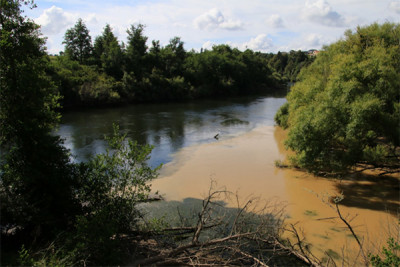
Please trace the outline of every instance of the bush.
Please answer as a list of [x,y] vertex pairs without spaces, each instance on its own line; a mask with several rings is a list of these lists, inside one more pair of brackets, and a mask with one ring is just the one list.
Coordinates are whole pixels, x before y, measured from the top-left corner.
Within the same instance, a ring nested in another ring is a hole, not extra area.
[[400,244],[392,238],[389,238],[387,242],[388,246],[387,248],[385,247],[382,248],[382,252],[384,256],[384,258],[382,258],[378,255],[374,255],[370,254],[369,257],[371,261],[372,266],[382,267],[387,266],[400,266]]
[[356,32],[347,31],[344,39],[327,47],[316,58],[314,62],[300,73],[299,80],[292,88],[287,98],[289,104],[281,108],[275,118],[278,124],[289,127],[288,137],[286,145],[297,153],[295,163],[309,170],[324,171],[342,171],[354,166],[368,166],[381,169],[385,172],[394,172],[398,171],[400,128],[399,122],[400,118],[399,108],[400,94],[399,88],[400,84],[400,50],[397,37],[400,33],[400,24],[386,23],[382,25],[376,24],[365,27],[359,27]]
[[287,102],[281,106],[277,112],[274,118],[275,122],[281,127],[284,129],[288,128],[288,123],[289,107],[289,103]]
[[132,233],[135,229],[139,214],[136,205],[141,202],[147,201],[150,190],[149,181],[157,177],[159,168],[153,169],[146,164],[153,147],[148,145],[142,146],[130,140],[125,140],[125,136],[119,134],[119,128],[114,125],[114,135],[107,139],[112,150],[107,150],[107,152],[96,156],[84,165],[84,173],[82,177],[82,186],[78,192],[78,198],[83,205],[84,215],[78,216],[76,227],[76,234],[73,241],[80,253],[79,257],[88,258],[92,263],[111,264],[119,264],[124,255],[124,237]]

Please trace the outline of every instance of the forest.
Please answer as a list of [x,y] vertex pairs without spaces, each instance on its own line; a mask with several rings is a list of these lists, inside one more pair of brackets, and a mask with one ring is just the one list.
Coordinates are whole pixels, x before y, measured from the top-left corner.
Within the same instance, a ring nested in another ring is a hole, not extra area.
[[215,45],[212,50],[186,51],[184,47],[184,42],[178,37],[172,38],[167,46],[162,47],[159,41],[153,40],[150,48],[147,44],[149,39],[145,35],[145,26],[141,24],[133,25],[127,30],[128,36],[126,44],[118,40],[113,33],[109,24],[105,26],[102,35],[96,37],[92,46],[92,39],[84,23],[81,19],[76,22],[75,26],[67,31],[64,38],[65,50],[58,56],[49,56],[47,72],[51,79],[58,88],[61,96],[61,105],[65,108],[80,106],[91,106],[112,105],[126,103],[183,101],[203,98],[236,96],[275,92],[280,89],[286,89],[287,82],[294,82],[300,69],[312,62],[314,58],[309,56],[304,51],[291,51],[287,53],[268,54],[247,50],[243,52],[228,45]]
[[[302,167],[334,170],[360,163],[382,169],[386,172],[398,171],[399,131],[399,25],[388,24],[359,28],[357,33],[347,32],[345,39],[328,47],[314,60],[301,51],[288,53],[264,54],[247,50],[243,52],[225,45],[214,46],[210,51],[185,51],[183,42],[176,36],[163,48],[157,40],[148,48],[143,25],[132,25],[128,30],[128,40],[126,45],[119,42],[107,24],[101,36],[96,37],[93,46],[88,30],[81,19],[65,33],[65,53],[56,56],[47,54],[39,26],[22,14],[22,5],[34,6],[33,1],[2,1],[0,15],[0,83],[0,153],[1,265],[38,266],[123,265],[139,259],[138,264],[188,264],[201,251],[206,264],[217,260],[221,263],[235,265],[264,264],[263,259],[278,250],[282,259],[292,255],[304,265],[315,265],[313,261],[290,248],[289,244],[281,242],[280,235],[281,214],[246,212],[249,204],[224,212],[231,220],[211,219],[211,214],[217,214],[221,207],[216,196],[230,193],[225,190],[210,191],[193,226],[183,225],[179,228],[168,228],[160,218],[143,224],[139,204],[149,201],[150,181],[158,176],[160,167],[152,168],[146,164],[152,148],[126,139],[115,125],[113,136],[107,137],[110,149],[104,154],[95,155],[86,162],[76,163],[70,161],[70,153],[63,145],[63,140],[53,132],[61,117],[60,108],[143,102],[180,101],[200,98],[239,95],[267,92],[282,87],[286,88],[286,83],[298,81],[288,96],[288,104],[282,107],[276,119],[281,126],[289,129],[288,147],[298,152],[293,162]],[[215,239],[205,241],[200,237],[200,233],[217,226],[217,231],[207,234]],[[163,247],[151,246],[155,239],[162,240]],[[379,257],[371,256],[371,261],[378,264],[383,261]],[[387,257],[392,261],[393,253]]]

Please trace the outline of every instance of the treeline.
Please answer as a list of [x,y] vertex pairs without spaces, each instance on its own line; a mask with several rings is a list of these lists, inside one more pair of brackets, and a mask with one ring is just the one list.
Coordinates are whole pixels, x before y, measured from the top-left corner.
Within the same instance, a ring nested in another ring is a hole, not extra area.
[[[53,133],[61,116],[58,112],[61,100],[67,106],[90,104],[118,103],[122,101],[163,101],[187,99],[194,97],[220,96],[256,92],[274,85],[271,73],[260,54],[249,51],[241,52],[226,46],[218,46],[202,53],[186,52],[179,38],[172,39],[166,47],[161,47],[156,40],[148,50],[142,26],[132,26],[128,31],[128,42],[126,46],[119,43],[107,25],[102,35],[96,38],[92,47],[89,33],[81,20],[65,34],[65,55],[49,57],[44,47],[45,39],[41,37],[39,26],[21,14],[21,5],[34,6],[33,1],[0,1],[0,205],[1,265],[38,266],[120,265],[135,256],[147,258],[138,247],[145,233],[152,233],[147,226],[139,223],[141,216],[136,204],[148,201],[150,187],[149,182],[157,176],[158,168],[154,169],[146,165],[152,148],[138,145],[120,135],[116,126],[114,136],[108,139],[111,151],[97,155],[82,163],[72,162],[61,138]],[[193,245],[200,245],[195,239]],[[271,220],[269,213],[266,219]]]
[[234,96],[276,91],[286,87],[287,82],[295,80],[300,69],[313,60],[301,51],[287,53],[265,54],[248,50],[243,52],[228,45],[216,45],[212,49],[199,52],[185,50],[183,41],[178,37],[172,38],[166,46],[162,47],[159,41],[153,41],[149,48],[147,44],[148,38],[144,34],[144,26],[140,24],[131,26],[127,31],[128,35],[126,44],[120,42],[113,33],[110,25],[106,25],[101,35],[96,37],[92,46],[92,39],[87,28],[80,18],[72,29],[67,30],[64,37],[65,51],[59,55],[50,57],[48,73],[59,89],[64,107],[112,104],[136,102],[154,102],[181,101],[202,98]]
[[315,62],[302,71],[297,82],[287,97],[288,103],[281,107],[275,118],[278,124],[289,130],[286,146],[296,152],[296,156],[291,159],[294,164],[312,171],[343,171],[356,166],[360,170],[371,169],[380,170],[381,174],[390,173],[398,173],[400,169],[400,59],[400,48],[399,44],[400,24],[385,23],[381,25],[375,24],[365,27],[358,27],[356,31],[347,31],[343,39],[327,47],[316,58]]
[[315,60],[315,56],[308,55],[308,52],[302,51],[297,51],[291,50],[288,54],[288,52],[269,53],[263,55],[268,63],[269,68],[273,71],[272,75],[275,80],[279,83],[284,84],[291,83],[295,83],[299,74],[301,69],[309,65]]

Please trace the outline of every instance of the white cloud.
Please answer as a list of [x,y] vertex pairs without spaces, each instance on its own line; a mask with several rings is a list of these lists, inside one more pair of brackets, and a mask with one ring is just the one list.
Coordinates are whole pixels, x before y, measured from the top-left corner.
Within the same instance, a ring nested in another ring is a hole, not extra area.
[[[273,49],[268,51],[287,51],[294,49],[320,48],[313,45],[318,43],[327,44],[340,39],[343,35],[345,28],[354,29],[359,25],[367,25],[374,22],[382,23],[386,21],[399,22],[399,0],[386,0],[382,1],[372,0],[363,1],[359,0],[253,0],[249,1],[235,0],[224,1],[206,0],[201,1],[189,0],[117,1],[90,0],[80,1],[76,0],[50,1],[57,7],[51,7],[48,0],[35,0],[39,8],[26,10],[25,14],[42,23],[44,35],[48,37],[47,45],[52,54],[64,49],[62,42],[64,33],[67,29],[73,27],[78,18],[82,18],[87,25],[93,40],[101,33],[106,23],[111,24],[120,41],[126,42],[126,30],[133,24],[141,23],[147,26],[144,33],[150,40],[160,40],[161,45],[166,45],[173,36],[180,36],[185,43],[185,48],[198,50],[209,40],[216,44],[231,43],[243,48],[243,44],[253,45],[258,34],[266,33],[274,45]],[[313,38],[309,36],[310,32],[316,35]],[[255,38],[251,43],[250,37]]]
[[98,24],[98,22],[96,14],[92,13],[93,14],[89,14],[85,19],[86,22],[90,24]]
[[400,14],[400,1],[394,1],[389,4],[390,9],[392,9],[395,13]]
[[208,41],[206,42],[202,45],[202,49],[211,50],[212,50],[212,49],[214,45],[215,44],[210,41]]
[[224,16],[220,10],[216,8],[214,8],[194,19],[194,24],[198,29],[205,30],[214,30],[220,28],[220,29],[233,30],[240,30],[243,28],[243,24],[244,23],[239,20],[234,20],[230,19],[226,20]]
[[251,40],[242,44],[239,48],[243,49],[243,50],[248,48],[249,49],[256,51],[269,52],[274,49],[274,46],[272,40],[265,34],[260,34],[254,38],[251,38]]
[[285,28],[285,26],[283,20],[280,15],[276,14],[272,15],[271,15],[267,21],[267,22],[271,27],[276,28]]
[[64,10],[60,8],[55,6],[53,6],[48,9],[44,10],[42,14],[36,19],[36,23],[37,23],[42,26],[41,27],[42,32],[46,35],[54,35],[58,34],[66,29],[66,27],[70,25],[74,22],[73,17],[72,15],[68,13],[63,11]]
[[314,48],[318,48],[325,44],[325,41],[322,35],[316,34],[310,34],[305,37],[305,42],[308,48],[309,47]]
[[337,12],[333,10],[329,3],[325,0],[311,1],[307,0],[303,11],[303,15],[307,20],[327,26],[336,27],[341,27],[345,26],[345,20],[342,15]]

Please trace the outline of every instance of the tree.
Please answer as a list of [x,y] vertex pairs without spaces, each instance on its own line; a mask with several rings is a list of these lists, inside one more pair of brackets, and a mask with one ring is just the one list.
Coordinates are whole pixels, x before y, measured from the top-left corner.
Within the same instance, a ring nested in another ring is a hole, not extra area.
[[81,64],[85,62],[86,64],[92,53],[92,49],[91,37],[87,28],[82,19],[78,19],[74,27],[67,30],[65,34],[63,44],[65,44],[65,52],[71,59],[79,61]]
[[122,51],[117,39],[114,35],[112,31],[111,27],[108,23],[104,29],[102,35],[97,37],[95,40],[94,46],[93,53],[97,61],[99,66],[109,75],[113,77],[118,80],[120,80],[123,74],[121,66],[122,65],[123,57]]
[[7,229],[17,229],[26,233],[25,239],[31,242],[42,236],[49,236],[54,234],[55,229],[66,229],[77,212],[78,204],[73,194],[75,181],[74,176],[75,168],[69,164],[69,157],[59,137],[51,135],[51,131],[59,118],[59,114],[54,111],[58,104],[59,97],[54,86],[48,78],[45,72],[48,62],[44,46],[45,40],[40,37],[39,26],[27,18],[22,16],[21,5],[28,2],[33,7],[32,1],[1,1],[0,18],[0,60],[1,64],[0,73],[0,150],[2,154],[0,161],[0,183],[1,227]]
[[170,78],[174,77],[175,76],[181,76],[183,75],[183,71],[184,63],[186,56],[186,52],[184,48],[184,44],[179,37],[175,37],[170,40],[168,45],[163,49],[163,60],[165,61],[165,65],[166,75]]
[[153,169],[147,164],[152,148],[149,144],[142,146],[131,140],[126,140],[124,135],[120,134],[118,126],[114,126],[114,135],[106,138],[110,148],[106,153],[94,156],[85,165],[85,171],[82,175],[83,184],[77,191],[77,195],[84,207],[84,215],[78,216],[76,227],[77,234],[74,241],[82,257],[89,260],[93,264],[120,265],[122,257],[131,256],[126,254],[126,248],[130,245],[125,236],[131,234],[136,230],[140,211],[135,207],[138,203],[147,201],[150,190],[150,181],[158,176],[158,171],[161,166]]
[[143,35],[144,27],[146,27],[142,24],[138,24],[137,26],[133,25],[127,30],[128,36],[127,38],[128,40],[126,51],[126,71],[129,73],[133,72],[137,80],[141,80],[143,76],[146,65],[146,60],[145,60],[148,48],[146,44],[148,37]]
[[358,27],[356,32],[347,31],[344,39],[327,47],[317,56],[315,62],[300,73],[300,80],[292,89],[288,96],[289,109],[280,113],[283,117],[276,121],[287,122],[289,130],[286,145],[297,153],[294,159],[295,164],[308,169],[320,171],[344,170],[353,166],[381,169],[383,173],[399,172],[400,114],[400,48],[399,44],[400,28],[399,24],[386,23],[381,25],[375,24],[365,27]]

